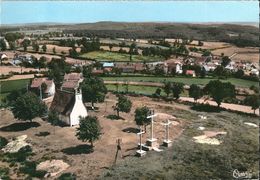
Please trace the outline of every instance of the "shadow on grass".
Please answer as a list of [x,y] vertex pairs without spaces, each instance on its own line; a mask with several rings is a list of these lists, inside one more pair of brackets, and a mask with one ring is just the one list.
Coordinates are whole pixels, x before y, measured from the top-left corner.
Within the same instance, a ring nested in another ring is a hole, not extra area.
[[128,133],[135,133],[135,134],[141,131],[137,128],[129,127],[124,129],[121,131]]
[[17,123],[14,123],[10,125],[2,127],[1,129],[0,127],[0,131],[8,132],[12,132],[23,131],[33,127],[38,127],[41,125],[37,122],[21,122]]
[[72,147],[66,148],[62,150],[61,151],[66,154],[69,155],[85,154],[89,154],[93,152],[93,148],[89,145],[85,144],[87,145],[80,145]]
[[46,131],[42,131],[34,135],[41,137],[43,136],[44,137],[48,136],[49,134],[50,136],[50,132]]
[[196,104],[198,105],[193,105],[191,108],[192,110],[205,112],[220,112],[224,109],[219,107],[208,105],[210,104]]
[[113,120],[125,120],[125,119],[119,116],[111,114],[111,115],[106,116],[106,118]]

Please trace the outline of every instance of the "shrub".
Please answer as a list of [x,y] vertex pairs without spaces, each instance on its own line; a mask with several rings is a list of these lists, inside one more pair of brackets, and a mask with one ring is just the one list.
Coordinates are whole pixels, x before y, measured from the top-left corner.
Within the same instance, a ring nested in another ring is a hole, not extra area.
[[4,147],[8,142],[5,138],[0,136],[0,149]]
[[58,177],[58,180],[76,180],[76,175],[72,173],[63,173],[62,175]]

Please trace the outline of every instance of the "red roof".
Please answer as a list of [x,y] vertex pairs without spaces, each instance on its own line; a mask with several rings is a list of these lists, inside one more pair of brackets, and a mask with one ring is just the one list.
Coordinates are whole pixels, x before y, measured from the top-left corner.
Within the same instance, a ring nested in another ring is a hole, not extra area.
[[45,91],[46,93],[48,91],[51,86],[53,82],[53,80],[50,80],[46,78],[37,78],[33,79],[33,80],[30,87],[33,88],[39,88],[44,82],[47,86],[47,87]]
[[78,84],[78,81],[66,81],[62,84],[62,88],[68,88],[73,89],[77,88]]
[[64,79],[64,81],[70,81],[73,80],[71,81],[77,80],[77,81],[81,79],[82,77],[83,76],[79,73],[71,73],[69,74],[65,74]]
[[193,70],[187,70],[186,73],[186,75],[192,75],[196,72]]

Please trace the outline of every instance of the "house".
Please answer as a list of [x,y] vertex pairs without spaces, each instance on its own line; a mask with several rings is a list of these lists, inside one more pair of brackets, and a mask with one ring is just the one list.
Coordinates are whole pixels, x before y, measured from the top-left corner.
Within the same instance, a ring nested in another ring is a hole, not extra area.
[[45,97],[53,96],[55,93],[55,85],[53,80],[50,80],[46,78],[35,78],[34,80],[33,78],[30,88],[33,90],[38,90],[36,91],[41,90],[39,89],[44,87],[41,85],[46,84],[46,88],[43,93],[47,96]]
[[64,90],[74,92],[74,90],[78,88],[80,83],[83,81],[83,75],[80,73],[68,73],[70,74],[65,74],[64,76],[64,80],[62,86],[61,85],[61,90]]
[[112,71],[112,70],[114,67],[114,63],[105,62],[104,64],[103,62],[103,70],[108,71],[108,72]]
[[1,60],[5,60],[9,58],[8,57],[5,53],[0,53],[0,58]]
[[193,76],[191,77],[196,77],[195,71],[193,70],[187,70],[186,73],[186,75]]
[[257,76],[259,76],[259,70],[257,69],[253,69],[250,71],[250,75]]
[[176,74],[182,74],[183,70],[182,69],[182,63],[178,62],[180,61],[174,61],[176,62],[171,62],[167,63],[168,67],[168,73],[172,73],[174,70]]
[[84,117],[88,116],[87,110],[84,104],[82,99],[82,95],[81,90],[78,89],[73,92],[64,91],[60,90],[57,90],[54,97],[50,107],[50,110],[53,111],[58,112],[59,116],[59,119],[66,124],[70,126],[74,126],[79,124],[80,117]]

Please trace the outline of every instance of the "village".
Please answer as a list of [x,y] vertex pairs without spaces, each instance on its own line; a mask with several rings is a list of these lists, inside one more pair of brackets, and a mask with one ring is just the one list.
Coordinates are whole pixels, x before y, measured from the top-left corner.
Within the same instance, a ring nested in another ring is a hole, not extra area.
[[[91,179],[231,179],[235,172],[249,172],[251,179],[257,179],[259,174],[258,154],[259,136],[259,44],[246,37],[249,33],[252,37],[259,28],[240,25],[187,25],[187,29],[197,30],[189,33],[172,33],[169,29],[179,28],[185,25],[160,24],[152,23],[129,24],[111,23],[118,30],[104,29],[109,21],[88,25],[81,24],[77,25],[49,25],[7,26],[0,29],[0,120],[0,179],[57,179],[62,180]],[[219,36],[214,36],[219,28],[227,29],[224,34],[222,30]],[[245,36],[238,28],[249,30]],[[147,32],[138,29],[147,28]],[[155,28],[154,32],[148,28]]]

